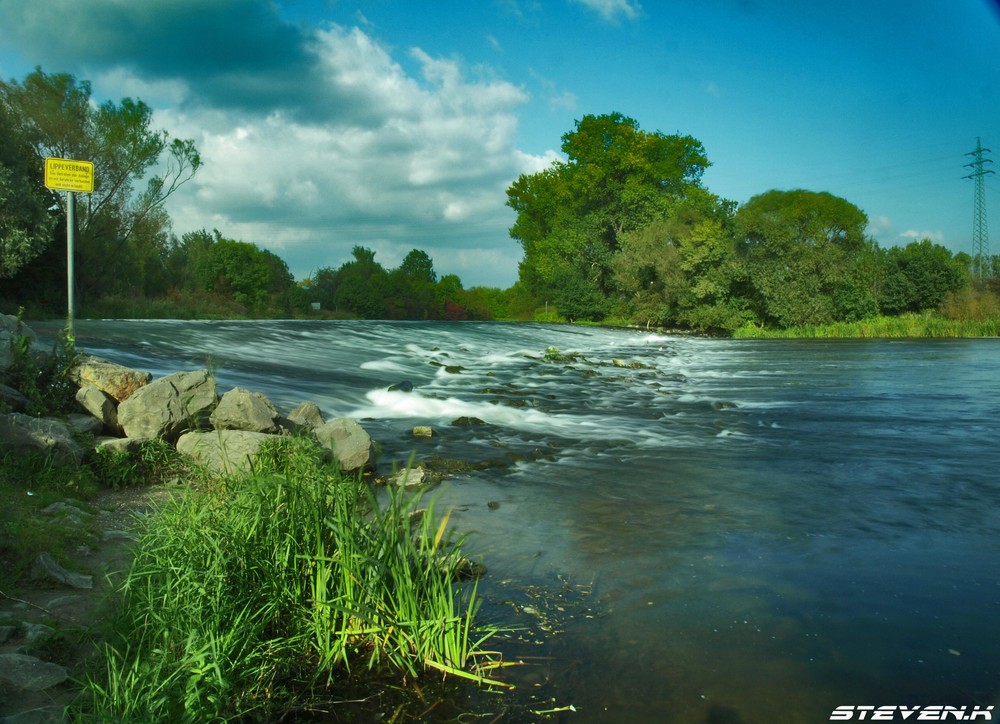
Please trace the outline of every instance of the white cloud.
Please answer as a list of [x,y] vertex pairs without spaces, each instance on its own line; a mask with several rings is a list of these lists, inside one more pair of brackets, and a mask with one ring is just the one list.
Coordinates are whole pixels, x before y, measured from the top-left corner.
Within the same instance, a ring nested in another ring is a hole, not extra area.
[[598,13],[607,21],[612,22],[616,22],[621,18],[628,20],[634,20],[638,18],[642,9],[641,6],[637,0],[574,0],[572,1],[581,4]]
[[945,235],[943,231],[939,230],[933,231],[929,230],[919,231],[911,229],[901,233],[900,236],[904,239],[915,241],[920,241],[928,239],[936,243],[943,243],[945,239]]
[[253,242],[282,255],[298,278],[322,266],[336,266],[348,259],[352,245],[372,247],[387,268],[413,248],[422,248],[432,256],[439,274],[458,273],[467,287],[477,284],[508,286],[515,280],[520,249],[507,232],[515,217],[505,205],[505,189],[519,174],[536,172],[558,157],[554,150],[537,157],[516,149],[517,109],[528,100],[524,90],[505,81],[470,79],[459,60],[434,57],[417,48],[409,54],[419,65],[420,78],[407,74],[382,45],[361,30],[334,26],[317,32],[313,43],[322,85],[316,92],[348,107],[331,108],[328,116],[274,112],[258,118],[234,111],[194,107],[159,111],[155,122],[175,136],[194,139],[204,164],[197,176],[171,199],[169,207],[176,233],[215,227],[227,236]]

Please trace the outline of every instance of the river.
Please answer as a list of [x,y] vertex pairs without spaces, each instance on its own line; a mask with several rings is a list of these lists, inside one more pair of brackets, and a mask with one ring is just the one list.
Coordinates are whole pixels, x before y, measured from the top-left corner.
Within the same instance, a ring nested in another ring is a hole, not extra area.
[[[1000,340],[860,341],[749,341],[646,334],[635,331],[524,324],[282,321],[223,322],[79,320],[76,341],[85,351],[159,374],[210,366],[222,391],[237,385],[264,392],[285,412],[304,400],[317,402],[327,417],[357,417],[381,447],[380,465],[433,455],[463,459],[480,468],[451,477],[437,491],[458,529],[473,532],[465,547],[490,569],[481,584],[483,619],[527,627],[503,645],[505,658],[527,662],[505,673],[528,710],[574,708],[558,716],[573,722],[826,722],[836,706],[990,705],[1000,685]],[[434,438],[413,438],[414,425],[433,425]],[[486,424],[459,427],[449,424],[463,415]],[[403,379],[413,384],[412,393],[386,389]]]

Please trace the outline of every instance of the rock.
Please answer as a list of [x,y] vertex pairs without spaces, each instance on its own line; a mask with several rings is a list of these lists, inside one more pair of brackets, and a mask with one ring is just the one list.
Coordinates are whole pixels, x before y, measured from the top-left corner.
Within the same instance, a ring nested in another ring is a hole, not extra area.
[[20,323],[16,315],[0,314],[0,372],[4,371],[14,364],[14,357],[11,352],[11,340],[20,337],[27,337],[31,346],[37,344],[37,336],[28,326]]
[[17,390],[4,384],[0,384],[0,408],[6,405],[6,408],[16,412],[26,410],[30,400]]
[[321,445],[331,452],[332,458],[338,461],[341,471],[345,473],[352,473],[360,470],[371,471],[375,469],[375,458],[374,445],[369,435],[356,421],[344,417],[329,422],[314,430],[315,435]]
[[64,712],[65,706],[55,704],[27,710],[13,715],[0,718],[0,724],[64,724],[67,720]]
[[479,426],[487,424],[481,419],[476,417],[462,416],[450,422],[451,426],[464,427]]
[[0,449],[16,453],[35,452],[47,456],[51,456],[60,463],[76,467],[80,465],[83,459],[83,450],[72,437],[71,432],[67,425],[61,421],[49,418],[36,418],[18,413],[0,415]]
[[95,437],[103,431],[104,425],[103,421],[91,415],[78,413],[69,413],[66,418],[66,423],[73,435],[89,435]]
[[285,418],[285,422],[290,423],[290,427],[294,430],[312,430],[326,423],[319,408],[315,403],[309,402],[302,402]]
[[390,385],[387,389],[389,391],[412,392],[413,388],[412,382],[404,380],[394,384]]
[[95,440],[95,448],[117,452],[135,453],[139,451],[143,443],[156,438],[138,437],[127,438],[107,437],[100,437]]
[[118,421],[128,437],[152,437],[173,441],[183,432],[203,427],[218,401],[214,379],[207,370],[173,373],[142,387],[118,405]]
[[29,642],[33,643],[47,639],[53,636],[57,632],[53,627],[43,624],[24,621],[22,627],[25,639]]
[[119,423],[116,402],[112,397],[95,385],[91,384],[85,384],[78,389],[76,396],[76,400],[80,406],[94,417],[102,422],[104,429],[119,435],[122,431]]
[[116,363],[94,356],[84,356],[70,374],[72,379],[81,387],[90,384],[95,386],[119,402],[123,401],[131,397],[134,392],[148,384],[152,378],[151,373],[132,369]]
[[412,435],[416,437],[432,437],[434,433],[432,426],[416,426],[412,428]]
[[53,663],[45,662],[33,656],[14,653],[0,654],[0,680],[15,688],[25,690],[43,690],[66,681],[70,677],[66,668]]
[[64,501],[61,501],[50,504],[41,510],[41,514],[49,516],[62,515],[69,515],[90,517],[91,514],[72,504]]
[[279,414],[270,400],[262,393],[250,391],[244,388],[237,387],[225,393],[210,416],[210,421],[216,430],[239,430],[264,433],[277,433],[279,429],[278,424]]
[[182,435],[177,442],[177,450],[207,468],[220,473],[250,472],[262,443],[276,436],[258,432],[237,430],[219,430],[212,432],[189,432]]
[[33,580],[45,580],[52,581],[78,589],[93,589],[93,576],[75,573],[67,570],[54,561],[46,552],[36,557],[31,570],[31,576]]
[[399,471],[390,477],[387,482],[388,484],[409,489],[424,487],[436,482],[431,476],[426,469],[420,466],[416,466]]

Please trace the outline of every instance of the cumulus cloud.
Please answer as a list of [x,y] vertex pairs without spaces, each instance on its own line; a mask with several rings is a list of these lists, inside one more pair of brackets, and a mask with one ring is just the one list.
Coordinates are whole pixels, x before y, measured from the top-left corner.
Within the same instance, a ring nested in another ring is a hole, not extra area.
[[[204,162],[196,177],[171,198],[168,205],[176,234],[205,227],[276,251],[299,278],[322,266],[339,266],[357,244],[373,248],[384,265],[398,263],[412,247],[426,250],[440,273],[457,273],[465,283],[507,286],[515,280],[520,251],[507,232],[515,217],[505,205],[505,189],[521,173],[538,171],[557,157],[553,150],[536,157],[516,149],[518,111],[529,99],[522,87],[464,66],[460,59],[437,57],[419,48],[388,50],[368,28],[327,25],[310,30],[281,21],[272,5],[254,0],[146,0],[141,3],[91,0],[86,13],[76,12],[74,0],[41,0],[15,9],[0,9],[0,25],[19,22],[30,43],[50,43],[57,27],[68,67],[88,67],[96,92],[116,100],[126,94],[142,98],[155,109],[154,123],[176,137],[194,139]],[[55,21],[71,14],[80,21],[69,25]]]

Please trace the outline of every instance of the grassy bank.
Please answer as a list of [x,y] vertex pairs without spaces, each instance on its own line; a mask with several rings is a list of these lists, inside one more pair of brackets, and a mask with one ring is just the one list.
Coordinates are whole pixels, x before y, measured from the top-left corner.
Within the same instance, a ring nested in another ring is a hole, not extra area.
[[844,322],[827,325],[809,325],[780,329],[763,328],[751,325],[735,330],[732,337],[745,339],[754,338],[947,338],[970,337],[995,337],[1000,335],[1000,318],[978,321],[949,319],[934,313],[924,313],[888,317],[884,316],[855,322]]
[[478,605],[475,582],[458,585],[456,570],[464,561],[447,526],[449,516],[436,517],[432,506],[420,513],[414,497],[392,492],[380,503],[366,482],[334,472],[308,440],[288,439],[275,442],[254,475],[221,480],[206,477],[162,506],[143,528],[132,565],[115,592],[115,611],[104,639],[104,670],[88,674],[75,716],[95,720],[213,721],[234,718],[270,719],[335,698],[361,673],[374,672],[413,682],[429,671],[480,680],[493,664],[481,647],[492,632],[479,630],[472,624]]

